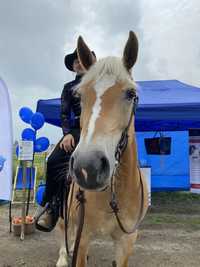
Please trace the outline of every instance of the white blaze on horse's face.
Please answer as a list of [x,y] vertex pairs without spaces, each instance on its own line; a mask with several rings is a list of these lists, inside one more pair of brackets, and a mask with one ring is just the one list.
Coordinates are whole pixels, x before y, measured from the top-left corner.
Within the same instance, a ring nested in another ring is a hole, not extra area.
[[115,152],[122,133],[128,124],[133,106],[133,100],[130,96],[135,94],[136,87],[122,59],[114,57],[108,57],[100,60],[94,65],[93,65],[85,75],[80,85],[78,90],[81,96],[81,104],[82,108],[81,117],[81,137],[78,145],[71,158],[70,170],[72,175],[80,186],[86,189],[93,190],[102,190],[109,185],[115,165]]
[[106,91],[107,90],[115,85],[116,81],[116,77],[115,79],[114,75],[110,75],[106,74],[104,77],[95,83],[94,88],[91,90],[95,90],[96,98],[94,105],[93,105],[90,119],[89,124],[87,128],[88,128],[87,134],[85,138],[85,141],[88,145],[92,140],[92,138],[95,131],[95,124],[97,120],[100,116],[102,105],[101,107],[102,101],[102,97]]

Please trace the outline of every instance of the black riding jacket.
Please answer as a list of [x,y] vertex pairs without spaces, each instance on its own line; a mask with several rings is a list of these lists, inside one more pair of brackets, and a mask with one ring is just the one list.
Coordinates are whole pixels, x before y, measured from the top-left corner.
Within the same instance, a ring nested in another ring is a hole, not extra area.
[[[77,95],[74,94],[74,88],[81,80],[81,76],[77,75],[75,79],[75,80],[65,84],[61,95],[61,126],[63,131],[63,135],[70,134],[74,135],[74,132],[80,131],[80,116],[81,112],[80,99]],[[71,114],[73,113],[74,115],[74,120],[71,119]]]

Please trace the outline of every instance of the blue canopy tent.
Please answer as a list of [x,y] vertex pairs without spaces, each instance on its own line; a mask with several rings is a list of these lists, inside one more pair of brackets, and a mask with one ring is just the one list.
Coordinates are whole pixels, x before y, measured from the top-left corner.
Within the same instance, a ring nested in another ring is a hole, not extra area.
[[[137,110],[135,123],[136,131],[182,131],[194,128],[200,128],[200,88],[188,85],[176,80],[163,80],[161,81],[146,81],[138,82],[139,105]],[[60,126],[60,99],[51,99],[47,100],[39,100],[37,104],[37,110],[45,115],[45,121],[53,125]]]
[[[137,133],[137,140],[139,149],[139,157],[141,161],[145,161],[145,164],[152,166],[152,190],[189,190],[189,173],[188,140],[188,129],[195,128],[200,128],[200,88],[188,85],[176,80],[163,80],[161,81],[145,81],[137,82],[138,86],[139,103],[135,120],[135,126]],[[147,155],[144,146],[144,137],[153,136],[156,131],[168,131],[164,134],[172,137],[172,151],[171,155],[160,156],[154,155]],[[37,104],[37,111],[38,111],[44,114],[46,122],[60,127],[60,99],[50,99],[48,100],[39,100]]]

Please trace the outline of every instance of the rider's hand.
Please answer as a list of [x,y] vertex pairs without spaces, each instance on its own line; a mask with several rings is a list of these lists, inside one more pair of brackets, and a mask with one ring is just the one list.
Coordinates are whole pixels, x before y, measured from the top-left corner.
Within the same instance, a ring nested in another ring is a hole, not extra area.
[[68,134],[65,136],[64,137],[60,144],[60,148],[65,150],[67,152],[71,152],[75,146],[75,144],[74,137],[70,134]]

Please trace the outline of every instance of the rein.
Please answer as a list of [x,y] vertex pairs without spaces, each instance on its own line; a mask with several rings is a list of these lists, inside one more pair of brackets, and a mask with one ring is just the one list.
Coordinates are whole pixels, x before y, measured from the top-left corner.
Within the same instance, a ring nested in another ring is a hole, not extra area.
[[[119,166],[120,161],[122,154],[126,148],[128,143],[128,131],[132,121],[133,115],[135,115],[136,110],[138,103],[138,97],[139,96],[135,95],[133,101],[133,106],[127,127],[124,130],[115,151],[115,167],[112,175],[111,182],[111,198],[110,205],[113,211],[120,228],[123,232],[127,234],[131,234],[136,231],[141,221],[142,217],[143,210],[144,194],[144,188],[142,180],[141,173],[138,166],[138,170],[140,175],[141,193],[141,201],[140,212],[137,221],[132,230],[126,230],[119,218],[118,214],[119,210],[118,205],[116,198],[115,187],[114,176]],[[79,207],[78,216],[78,226],[76,236],[73,253],[73,256],[70,255],[68,244],[68,234],[67,236],[69,224],[70,210],[72,202],[73,196],[74,186],[73,182],[71,196],[69,203],[69,208],[68,205],[68,200],[71,184],[72,182],[68,175],[67,187],[65,199],[65,237],[66,249],[69,259],[71,259],[71,263],[70,267],[76,267],[77,258],[80,241],[84,223],[85,211],[85,203],[86,201],[84,195],[84,191],[79,188],[76,198],[78,202],[78,209]]]
[[[85,212],[85,201],[84,191],[79,188],[78,193],[77,191],[76,197],[78,204],[77,209],[78,207],[78,226],[76,234],[76,237],[73,250],[73,254],[71,255],[70,253],[68,241],[68,230],[69,226],[70,212],[73,199],[74,191],[74,181],[72,184],[72,180],[70,176],[68,175],[66,188],[65,203],[65,214],[64,218],[65,228],[65,242],[66,250],[68,257],[70,261],[70,267],[76,267],[78,252],[82,232],[84,224]],[[69,202],[69,208],[68,205],[68,199],[70,191],[70,187],[71,189],[71,194]]]
[[112,197],[110,203],[110,205],[112,209],[118,223],[120,228],[123,232],[127,234],[131,234],[135,232],[137,229],[142,220],[143,209],[144,197],[144,186],[142,181],[141,172],[138,166],[139,176],[140,174],[141,195],[141,199],[140,212],[137,221],[131,230],[127,230],[122,223],[120,219],[118,214],[119,212],[118,204],[116,198],[116,196],[114,188],[114,183],[112,183],[111,190]]

